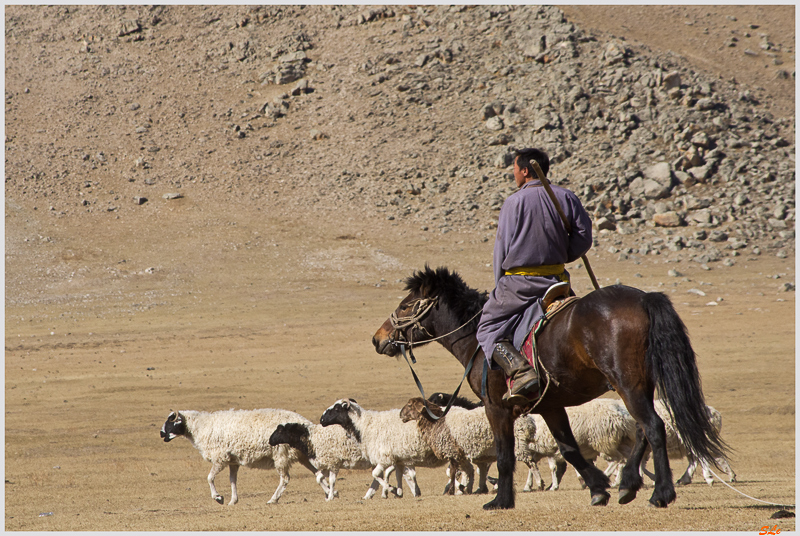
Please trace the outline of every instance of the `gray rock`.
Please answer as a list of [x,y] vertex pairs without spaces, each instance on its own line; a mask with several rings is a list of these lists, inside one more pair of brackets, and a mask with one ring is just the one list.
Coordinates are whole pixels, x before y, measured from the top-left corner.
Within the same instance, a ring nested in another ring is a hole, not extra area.
[[485,123],[486,128],[493,131],[498,131],[503,129],[505,125],[501,117],[497,116],[493,116],[488,119]]
[[612,231],[616,230],[616,225],[614,221],[608,218],[602,217],[595,222],[596,226],[597,226],[598,230],[608,230]]
[[728,236],[725,232],[714,230],[708,235],[708,240],[712,242],[723,242],[728,240]]
[[681,83],[681,79],[680,74],[676,71],[674,71],[663,77],[662,84],[667,91],[680,87]]
[[644,196],[649,199],[659,199],[668,197],[670,192],[671,188],[656,181],[651,179],[645,179],[642,184]]

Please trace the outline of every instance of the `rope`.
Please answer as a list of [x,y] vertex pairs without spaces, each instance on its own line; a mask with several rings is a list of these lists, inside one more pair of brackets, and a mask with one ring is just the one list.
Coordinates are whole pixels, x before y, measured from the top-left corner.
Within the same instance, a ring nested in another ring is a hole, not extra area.
[[736,492],[743,496],[755,501],[771,505],[782,507],[790,508],[794,509],[796,505],[791,505],[781,504],[770,502],[755,498],[744,493],[738,490],[726,482],[709,467],[708,469],[718,480],[731,489]]
[[[430,335],[430,333],[423,327],[419,323],[422,319],[436,303],[437,298],[432,298],[430,303],[425,304],[421,311],[405,317],[398,317],[394,311],[389,317],[394,331],[399,331],[412,325],[420,331]],[[423,343],[434,342],[449,336],[470,324],[476,318],[483,312],[480,310],[463,324],[450,332],[440,336],[422,341]],[[428,300],[419,300],[420,305]]]

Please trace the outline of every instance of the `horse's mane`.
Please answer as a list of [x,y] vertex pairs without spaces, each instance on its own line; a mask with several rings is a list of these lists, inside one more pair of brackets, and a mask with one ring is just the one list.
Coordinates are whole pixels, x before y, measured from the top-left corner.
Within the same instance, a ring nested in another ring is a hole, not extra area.
[[459,274],[444,267],[432,269],[426,264],[423,270],[415,271],[413,275],[405,280],[405,290],[425,296],[436,296],[460,317],[459,321],[464,322],[481,310],[488,297],[487,292],[480,292],[467,286]]

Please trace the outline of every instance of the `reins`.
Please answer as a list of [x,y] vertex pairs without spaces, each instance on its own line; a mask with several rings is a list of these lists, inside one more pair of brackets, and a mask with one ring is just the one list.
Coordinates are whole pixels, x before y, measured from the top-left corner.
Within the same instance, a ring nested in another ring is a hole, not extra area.
[[[432,335],[419,323],[438,302],[438,296],[431,298],[423,298],[416,301],[413,306],[411,315],[400,317],[394,311],[390,316],[390,320],[393,330],[390,340],[393,344],[399,346],[422,397],[427,403],[427,398],[421,383],[411,364],[416,364],[416,360],[413,354],[413,336],[405,337],[403,330],[413,326],[428,337]],[[444,417],[449,411],[459,392],[464,380],[471,370],[475,359],[480,349],[480,345],[476,344],[475,350],[465,367],[465,372],[458,386],[450,398],[441,417],[434,415],[425,403],[425,408],[430,418],[435,421]],[[437,341],[449,336],[470,324],[476,318],[481,314],[483,310],[479,311],[459,327],[443,335],[420,341],[424,343]],[[404,338],[394,338],[395,333]],[[405,349],[408,345],[408,355]]]

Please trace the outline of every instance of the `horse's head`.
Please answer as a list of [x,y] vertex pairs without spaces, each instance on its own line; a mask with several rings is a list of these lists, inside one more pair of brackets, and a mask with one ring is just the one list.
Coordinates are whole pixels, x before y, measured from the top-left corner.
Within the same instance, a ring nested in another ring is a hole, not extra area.
[[377,352],[390,356],[397,355],[401,344],[414,345],[421,345],[447,333],[466,323],[464,317],[477,317],[485,300],[485,295],[467,287],[459,275],[443,267],[434,270],[426,265],[424,269],[416,272],[406,280],[405,288],[409,293],[376,332],[372,340]]

